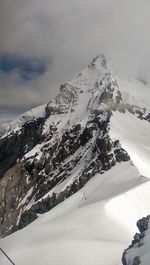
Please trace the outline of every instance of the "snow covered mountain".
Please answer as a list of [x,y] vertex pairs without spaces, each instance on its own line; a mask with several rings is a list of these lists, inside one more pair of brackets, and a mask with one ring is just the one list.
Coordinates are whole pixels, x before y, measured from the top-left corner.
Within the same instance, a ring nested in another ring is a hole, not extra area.
[[[102,55],[93,60],[78,76],[75,80],[61,85],[57,97],[46,105],[32,111],[16,120],[9,131],[0,140],[0,207],[1,219],[0,232],[2,237],[12,234],[0,241],[0,245],[12,258],[16,264],[46,264],[79,265],[97,264],[114,265],[121,264],[121,257],[124,250],[129,244],[136,230],[136,221],[150,213],[150,167],[149,163],[150,153],[150,109],[149,104],[132,95],[136,86],[141,87],[138,80],[124,80],[119,74],[113,73],[104,56]],[[7,264],[5,257],[1,256],[1,264]]]

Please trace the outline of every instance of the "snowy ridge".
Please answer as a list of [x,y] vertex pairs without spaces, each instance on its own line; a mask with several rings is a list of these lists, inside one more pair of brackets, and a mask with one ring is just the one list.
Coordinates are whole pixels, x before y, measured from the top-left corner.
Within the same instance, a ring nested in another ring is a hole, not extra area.
[[46,104],[39,106],[32,109],[19,116],[18,118],[10,123],[7,123],[5,127],[5,133],[3,134],[1,138],[5,138],[14,133],[19,132],[22,126],[29,121],[31,121],[38,118],[42,118],[45,117],[45,110]]

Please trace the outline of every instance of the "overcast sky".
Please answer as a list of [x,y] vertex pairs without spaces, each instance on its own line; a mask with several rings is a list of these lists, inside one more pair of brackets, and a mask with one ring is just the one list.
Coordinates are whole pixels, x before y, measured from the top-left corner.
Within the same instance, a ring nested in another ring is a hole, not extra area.
[[19,114],[32,107],[46,102],[56,94],[60,84],[65,81],[71,80],[83,67],[87,65],[92,58],[103,52],[113,56],[122,62],[123,65],[127,65],[138,72],[146,71],[148,74],[150,67],[150,32],[149,28],[150,22],[150,0],[41,0],[1,0],[0,3],[0,115],[0,119]]

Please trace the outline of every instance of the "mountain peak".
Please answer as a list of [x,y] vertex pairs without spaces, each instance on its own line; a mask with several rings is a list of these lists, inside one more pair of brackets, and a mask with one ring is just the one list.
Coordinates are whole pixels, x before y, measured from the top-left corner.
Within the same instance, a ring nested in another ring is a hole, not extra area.
[[102,68],[107,69],[107,62],[106,58],[104,54],[99,54],[101,55],[96,56],[89,65],[89,67],[95,67],[101,69],[101,67],[104,67]]
[[76,79],[70,82],[62,84],[58,94],[54,100],[49,102],[46,108],[47,117],[53,114],[61,114],[70,112],[75,113],[80,112],[80,116],[88,110],[92,112],[93,110],[104,109],[116,110],[121,103],[123,105],[121,94],[118,87],[117,82],[110,71],[108,70],[107,65],[106,59],[104,55],[100,55],[95,57],[89,65],[83,71],[79,73]]

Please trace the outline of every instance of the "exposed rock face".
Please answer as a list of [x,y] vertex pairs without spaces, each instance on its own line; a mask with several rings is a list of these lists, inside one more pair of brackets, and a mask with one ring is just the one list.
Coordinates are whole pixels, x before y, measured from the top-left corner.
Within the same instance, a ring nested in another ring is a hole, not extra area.
[[32,149],[38,142],[42,141],[41,132],[42,126],[44,122],[44,118],[39,118],[39,119],[28,122],[24,124],[20,132],[21,133],[13,133],[7,137],[4,138],[0,140],[0,178],[3,176],[4,172],[16,163],[17,159],[21,158],[24,154]]
[[24,227],[37,218],[39,214],[46,212],[79,190],[97,173],[103,174],[117,163],[128,161],[130,158],[126,152],[121,146],[118,140],[114,142],[109,135],[109,124],[113,111],[120,111],[124,113],[126,109],[116,81],[108,71],[105,58],[102,56],[94,59],[90,65],[72,82],[61,85],[59,94],[53,102],[49,102],[46,107],[46,117],[38,119],[25,123],[22,127],[20,131],[13,132],[4,138],[0,140],[0,210],[1,222],[0,229],[1,237]]
[[141,233],[145,232],[148,228],[150,219],[150,216],[146,216],[148,217],[143,217],[142,219],[138,220],[137,225],[138,228],[140,232]]

